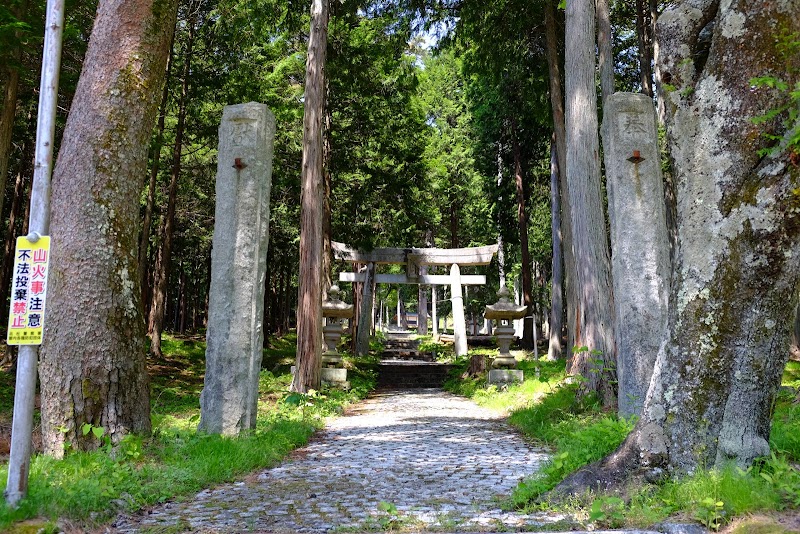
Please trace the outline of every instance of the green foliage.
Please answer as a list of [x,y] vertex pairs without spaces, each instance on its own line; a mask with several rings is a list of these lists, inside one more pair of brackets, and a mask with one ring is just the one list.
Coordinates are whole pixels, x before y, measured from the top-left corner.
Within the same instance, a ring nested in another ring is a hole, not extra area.
[[422,160],[425,126],[423,115],[413,101],[418,82],[414,58],[405,53],[411,35],[410,21],[390,11],[368,14],[360,13],[355,6],[349,4],[337,9],[329,28],[328,64],[331,120],[330,142],[331,150],[329,169],[331,174],[332,234],[345,237],[350,245],[367,249],[383,245],[411,245],[420,242],[424,225],[429,219],[422,196],[425,176]]
[[719,530],[722,524],[724,509],[724,502],[716,500],[711,497],[705,497],[698,505],[694,517],[696,519],[707,528],[711,530]]
[[[770,146],[761,149],[757,152],[762,157],[780,150],[785,150],[797,157],[800,153],[800,80],[794,82],[786,81],[797,77],[798,69],[796,62],[796,58],[800,52],[800,34],[788,32],[785,28],[777,34],[777,52],[781,60],[785,63],[786,69],[781,75],[769,74],[751,78],[749,82],[753,90],[765,88],[770,90],[778,104],[761,115],[752,118],[751,123],[765,127],[762,136],[771,142]],[[777,129],[773,126],[777,123],[781,125],[783,129]]]
[[621,527],[624,523],[625,515],[625,503],[621,498],[612,496],[606,497],[599,497],[592,502],[588,521],[602,527],[617,528]]
[[[454,361],[455,367],[450,379],[444,385],[445,389],[457,394],[468,397],[483,406],[512,413],[512,418],[516,411],[550,396],[564,377],[564,363],[558,361],[554,362],[523,360],[518,362],[518,368],[524,371],[525,380],[521,383],[512,385],[500,390],[495,385],[487,386],[485,376],[470,378],[461,378],[469,364],[469,359],[472,354],[479,353],[487,349],[471,349],[467,357]],[[496,356],[496,350],[487,351]]]
[[378,522],[383,530],[397,530],[401,525],[401,521],[400,512],[394,504],[384,501],[380,501],[378,505]]
[[455,357],[454,348],[452,344],[447,344],[435,341],[431,336],[424,336],[419,339],[419,349],[421,353],[433,354],[434,360],[442,362],[455,362]]
[[[779,393],[774,412],[770,437],[770,446],[773,451],[778,451],[792,461],[800,461],[800,404],[796,399],[796,393],[789,391],[783,391]],[[783,376],[787,377],[788,371]],[[790,362],[792,364],[797,362]]]
[[263,352],[262,363],[262,368],[270,370],[276,374],[281,374],[289,372],[290,368],[295,362],[297,339],[296,331],[292,331],[282,336],[270,336],[267,345]]
[[[717,529],[733,517],[761,509],[777,509],[780,500],[776,492],[760,477],[753,470],[743,471],[734,465],[729,465],[721,469],[708,471],[701,470],[688,477],[666,482],[655,491],[650,500],[661,504],[667,514],[674,510],[682,510],[688,512],[691,516],[711,529]],[[635,513],[635,508],[631,508],[630,515]]]

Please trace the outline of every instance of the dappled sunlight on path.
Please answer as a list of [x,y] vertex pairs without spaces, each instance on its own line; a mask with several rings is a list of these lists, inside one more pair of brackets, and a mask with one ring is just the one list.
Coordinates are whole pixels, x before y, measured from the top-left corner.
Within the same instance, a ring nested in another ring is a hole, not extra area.
[[501,511],[498,501],[508,496],[521,478],[533,474],[546,458],[545,452],[526,443],[496,412],[481,408],[470,401],[435,389],[383,391],[354,407],[347,415],[333,420],[305,447],[298,450],[283,464],[250,477],[246,481],[202,491],[192,501],[166,504],[140,517],[119,519],[115,525],[119,532],[136,532],[156,526],[208,532],[310,532],[380,530],[400,527],[446,531],[503,531],[533,528],[562,518]]

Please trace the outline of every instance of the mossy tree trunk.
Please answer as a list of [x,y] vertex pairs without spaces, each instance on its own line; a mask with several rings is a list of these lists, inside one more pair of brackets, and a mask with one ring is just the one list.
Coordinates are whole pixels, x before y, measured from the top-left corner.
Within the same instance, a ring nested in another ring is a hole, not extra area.
[[47,321],[40,367],[43,442],[45,453],[61,457],[67,444],[75,449],[95,449],[100,443],[91,432],[84,436],[80,427],[86,423],[102,428],[114,444],[128,433],[149,433],[150,421],[144,323],[141,306],[137,259],[139,202],[147,162],[147,149],[154,124],[176,13],[176,0],[101,0],[53,177],[51,234],[53,241]]
[[[787,356],[800,280],[800,171],[791,153],[798,149],[779,146],[764,158],[757,152],[771,143],[764,135],[787,136],[800,125],[787,123],[787,113],[766,124],[755,125],[750,119],[785,105],[796,105],[785,91],[751,87],[752,76],[778,75],[793,88],[800,78],[800,55],[784,53],[786,36],[800,33],[800,6],[795,2],[754,3],[743,0],[719,3],[709,0],[693,0],[668,9],[660,16],[657,28],[660,54],[657,65],[661,93],[665,95],[668,144],[676,181],[678,244],[674,262],[669,336],[659,353],[641,419],[618,452],[574,478],[610,484],[636,468],[658,477],[663,471],[683,473],[733,460],[742,467],[769,452],[771,408]],[[715,26],[708,56],[696,49],[699,33],[711,23]]]

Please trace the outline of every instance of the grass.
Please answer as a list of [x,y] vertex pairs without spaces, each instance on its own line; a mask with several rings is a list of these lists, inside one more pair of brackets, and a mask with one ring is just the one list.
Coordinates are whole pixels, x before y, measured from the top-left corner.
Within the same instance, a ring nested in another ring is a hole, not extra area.
[[[25,532],[29,525],[24,520],[36,519],[34,532],[60,519],[78,523],[84,528],[96,527],[121,512],[130,512],[167,500],[193,494],[205,487],[233,480],[255,470],[276,464],[290,451],[306,443],[314,431],[322,425],[326,417],[342,413],[345,405],[364,397],[375,386],[374,372],[356,369],[349,372],[352,390],[325,389],[298,402],[287,391],[291,376],[283,371],[294,358],[293,338],[270,341],[270,348],[265,351],[264,362],[278,374],[266,370],[261,372],[259,387],[259,415],[256,429],[237,438],[201,434],[196,431],[199,414],[199,394],[202,387],[205,343],[197,341],[165,338],[163,345],[165,356],[162,361],[151,363],[153,435],[148,437],[129,436],[115,452],[104,446],[96,452],[67,454],[61,461],[37,454],[32,460],[28,495],[15,510],[0,504],[0,531]],[[7,464],[0,468],[0,483],[4,485],[7,477]],[[0,393],[7,394],[0,383]]]
[[[620,419],[614,414],[605,412],[591,399],[577,399],[577,385],[564,381],[565,362],[521,361],[519,366],[526,371],[523,383],[500,389],[486,385],[485,377],[462,378],[469,360],[460,358],[457,362],[458,369],[445,387],[451,391],[471,398],[482,405],[509,413],[509,422],[530,439],[554,450],[551,459],[536,476],[523,480],[510,498],[508,506],[526,510],[556,510],[569,513],[589,528],[646,528],[669,518],[698,522],[714,531],[736,520],[740,525],[732,527],[736,532],[747,532],[750,524],[746,518],[753,514],[775,514],[800,507],[800,472],[797,467],[800,456],[800,404],[797,393],[800,382],[800,363],[790,361],[783,378],[783,387],[775,405],[771,438],[772,457],[761,459],[745,472],[733,465],[713,470],[702,470],[681,479],[671,479],[656,485],[637,480],[617,494],[587,493],[565,501],[552,502],[547,493],[567,476],[583,466],[600,459],[616,449],[633,427],[635,421]],[[767,517],[760,517],[751,524],[763,532],[785,532],[784,528]]]

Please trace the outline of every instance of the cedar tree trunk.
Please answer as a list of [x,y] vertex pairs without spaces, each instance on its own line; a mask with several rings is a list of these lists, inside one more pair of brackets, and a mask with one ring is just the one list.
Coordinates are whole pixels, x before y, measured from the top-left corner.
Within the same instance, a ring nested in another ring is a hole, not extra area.
[[[163,146],[167,105],[169,100],[169,86],[173,57],[174,37],[170,46],[165,79],[162,95],[156,131],[155,145],[152,151],[152,162],[147,191],[147,196],[140,235],[139,254],[139,276],[143,303],[148,302],[149,293],[146,288],[148,269],[147,262],[153,212],[155,201],[155,192],[160,165],[161,150]],[[144,310],[147,316],[149,308]]]
[[652,61],[653,44],[652,35],[652,26],[650,22],[650,12],[648,8],[648,0],[636,0],[636,26],[638,41],[638,53],[640,72],[640,80],[642,93],[653,97],[652,78],[652,69],[651,65]]
[[158,358],[162,358],[161,342],[166,310],[166,301],[170,270],[172,246],[175,223],[175,215],[177,204],[178,182],[181,172],[183,140],[186,123],[186,113],[188,102],[188,93],[194,42],[197,23],[197,10],[192,8],[192,13],[188,21],[188,30],[182,75],[175,140],[173,147],[173,151],[167,202],[167,210],[161,230],[161,238],[153,271],[153,290],[148,323],[148,331],[151,341],[150,350],[152,354]]
[[532,312],[532,282],[530,253],[528,241],[528,226],[525,205],[524,182],[521,159],[522,158],[515,125],[513,125],[514,130],[512,134],[513,143],[514,166],[517,209],[517,220],[521,251],[521,270],[523,302],[527,309],[525,318],[523,318],[523,337],[521,341],[523,347],[527,349],[534,349],[534,335],[535,321],[529,317]]
[[612,29],[610,20],[609,5],[608,0],[596,0],[597,38],[598,59],[600,76],[602,102],[605,102],[608,97],[614,93],[614,62],[612,46]]
[[301,187],[299,272],[297,318],[297,345],[296,368],[291,387],[293,391],[304,393],[311,389],[319,389],[321,370],[322,338],[323,230],[323,132],[325,85],[325,66],[329,7],[328,0],[313,0],[312,4],[306,75]]
[[565,123],[567,148],[566,166],[572,226],[572,237],[577,273],[576,283],[580,301],[576,338],[576,342],[588,349],[574,354],[568,370],[569,374],[583,376],[583,391],[597,394],[606,407],[616,406],[615,377],[614,367],[616,354],[613,329],[614,317],[610,262],[606,233],[605,210],[600,184],[599,141],[595,81],[595,8],[594,0],[572,0],[567,3],[566,14],[566,107]]
[[550,313],[548,360],[556,360],[562,357],[561,335],[563,328],[563,270],[561,220],[559,185],[559,168],[557,158],[557,152],[555,140],[551,144],[551,200],[552,262],[551,307]]
[[570,358],[574,344],[577,330],[576,320],[579,303],[578,294],[576,289],[577,273],[572,245],[571,212],[569,197],[569,189],[566,176],[566,138],[564,105],[560,66],[556,12],[553,0],[548,0],[545,4],[545,23],[549,77],[549,88],[554,127],[555,141],[558,165],[558,172],[561,206],[561,222],[564,268],[564,281],[566,289],[567,343],[563,356]]
[[48,455],[61,456],[67,443],[75,449],[95,449],[100,443],[91,433],[84,435],[80,427],[85,423],[104,428],[112,443],[118,443],[126,433],[150,433],[150,418],[144,323],[142,314],[137,261],[139,200],[147,165],[147,148],[154,124],[176,15],[176,0],[101,0],[52,179],[52,207],[51,212],[52,262],[40,372],[43,448]]

